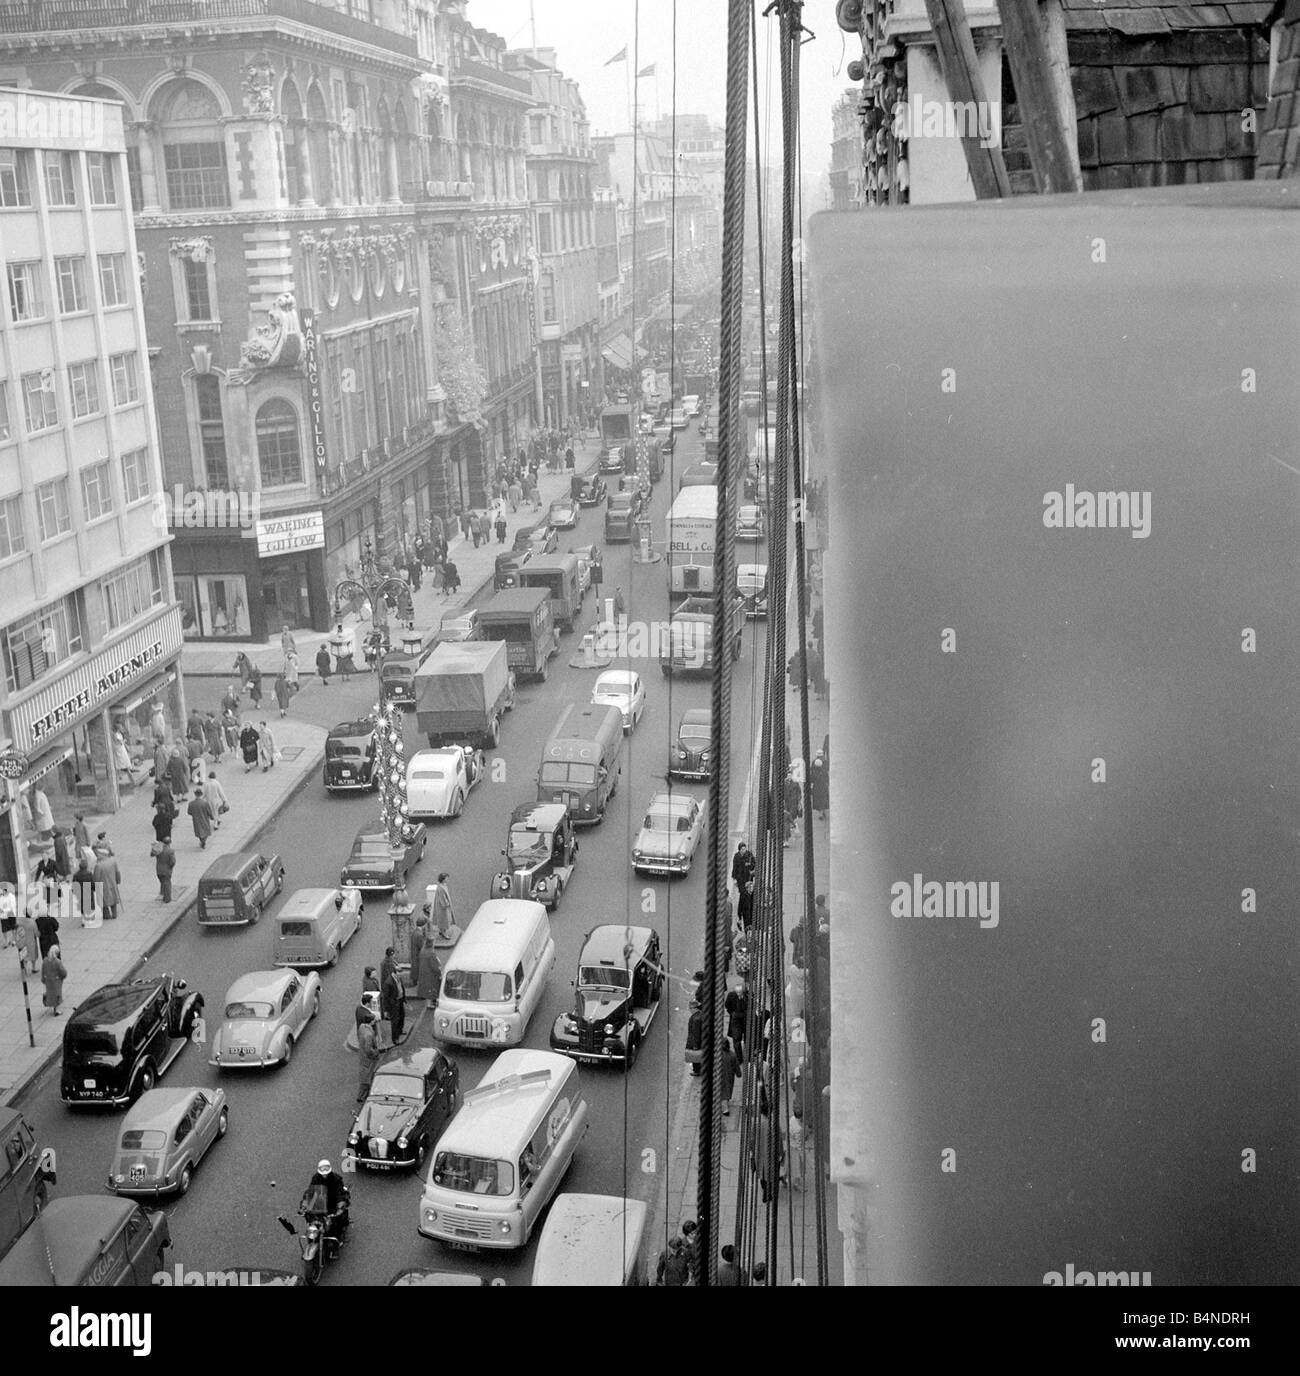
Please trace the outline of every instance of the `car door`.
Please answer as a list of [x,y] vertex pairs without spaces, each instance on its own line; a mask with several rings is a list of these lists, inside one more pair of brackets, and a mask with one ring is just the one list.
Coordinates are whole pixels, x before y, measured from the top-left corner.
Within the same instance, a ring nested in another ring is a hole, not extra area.
[[197,1117],[194,1101],[192,1099],[174,1128],[168,1147],[165,1167],[176,1181],[187,1163],[193,1165],[197,1160],[197,1138],[195,1132]]
[[295,1035],[300,1031],[306,1020],[302,996],[303,982],[301,976],[295,974],[290,980],[282,997],[279,1012],[280,1023],[287,1025]]
[[191,1110],[194,1116],[195,1161],[201,1159],[215,1139],[218,1115],[215,1104],[215,1093],[211,1099],[204,1092],[195,1095]]

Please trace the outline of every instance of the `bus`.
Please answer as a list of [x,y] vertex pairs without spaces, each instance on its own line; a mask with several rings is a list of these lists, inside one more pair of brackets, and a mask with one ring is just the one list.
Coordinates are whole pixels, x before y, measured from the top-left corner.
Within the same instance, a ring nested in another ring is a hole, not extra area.
[[714,588],[714,559],[717,512],[717,487],[711,484],[683,487],[675,499],[668,515],[667,536],[669,591],[672,597],[712,592]]

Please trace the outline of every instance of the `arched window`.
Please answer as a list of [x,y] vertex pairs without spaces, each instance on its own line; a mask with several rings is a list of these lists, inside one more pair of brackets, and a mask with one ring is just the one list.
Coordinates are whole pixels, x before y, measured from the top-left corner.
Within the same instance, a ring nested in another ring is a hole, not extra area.
[[287,194],[291,203],[300,203],[304,198],[300,169],[302,162],[298,145],[299,138],[306,139],[306,131],[302,124],[303,112],[298,92],[292,81],[286,81],[281,94],[281,111],[284,122],[284,157]]
[[324,205],[332,203],[336,199],[332,154],[329,135],[329,114],[319,86],[314,83],[308,91],[307,107],[309,152],[315,196],[318,203]]
[[219,105],[214,95],[200,83],[187,77],[168,84],[154,101],[154,117],[162,130],[167,208],[173,211],[229,208],[231,203],[225,141]]
[[284,399],[272,399],[261,405],[256,416],[256,435],[261,481],[263,488],[298,484],[304,482],[298,416],[293,407]]

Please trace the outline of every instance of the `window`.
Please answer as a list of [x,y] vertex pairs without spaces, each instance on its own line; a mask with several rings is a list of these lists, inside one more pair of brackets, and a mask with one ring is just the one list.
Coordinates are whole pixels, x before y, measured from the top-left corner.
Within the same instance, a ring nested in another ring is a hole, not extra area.
[[98,368],[94,360],[69,365],[68,372],[73,419],[80,419],[99,413],[101,409]]
[[41,284],[41,266],[38,261],[11,263],[7,269],[9,298],[12,316],[14,323],[41,318],[45,314]]
[[139,400],[139,381],[136,351],[130,351],[110,356],[110,370],[112,381],[113,401],[115,406],[124,406]]
[[0,561],[26,550],[25,530],[20,496],[0,499]]
[[205,261],[195,262],[187,258],[183,262],[182,269],[188,317],[192,321],[205,321],[213,319],[209,281],[208,266]]
[[97,206],[114,206],[118,204],[114,159],[112,154],[91,152],[87,154],[87,169],[91,204]]
[[175,596],[181,607],[183,635],[187,638],[232,637],[245,640],[251,632],[247,608],[246,581],[243,576],[201,576],[194,577],[179,577],[174,580]]
[[30,180],[30,151],[7,148],[0,148],[0,208],[12,208],[29,207],[31,203]]
[[138,147],[128,147],[126,151],[126,165],[132,211],[138,213],[143,209],[143,196],[139,154]]
[[87,303],[84,270],[85,259],[75,255],[74,257],[55,257],[55,263],[59,308],[63,315],[87,310]]
[[61,478],[37,486],[37,498],[41,541],[47,542],[71,530],[71,519],[66,480]]
[[101,303],[104,309],[128,304],[125,265],[125,256],[120,253],[98,255],[98,268]]
[[185,142],[165,145],[164,159],[169,208],[173,211],[183,210],[225,208],[229,207],[229,191],[224,142]]
[[82,619],[77,595],[72,595],[37,611],[8,627],[3,633],[3,643],[6,680],[9,691],[16,691],[39,679],[55,666],[83,649]]
[[30,435],[58,424],[57,400],[52,369],[23,375],[22,383],[26,430]]
[[4,379],[0,379],[0,443],[8,441],[12,438],[9,416],[8,401],[8,384]]
[[85,468],[81,474],[81,487],[86,520],[90,522],[112,513],[113,502],[110,473],[110,467],[107,460]]
[[549,273],[542,275],[540,282],[541,310],[543,322],[554,323],[556,319],[556,312],[554,282],[554,275]]
[[128,506],[150,494],[151,488],[147,451],[143,448],[121,455],[121,467],[125,500]]
[[52,207],[75,207],[77,203],[76,190],[76,162],[74,153],[45,151],[44,156],[45,180],[48,204]]
[[229,485],[229,476],[220,384],[219,378],[211,373],[195,377],[198,419],[201,445],[204,458],[206,482],[209,488],[225,491]]
[[540,253],[547,254],[553,252],[552,227],[552,218],[550,212],[538,213],[537,221],[539,248]]
[[272,487],[301,483],[303,479],[298,417],[287,401],[277,399],[265,403],[258,411],[256,421],[256,434],[262,487]]
[[130,564],[111,577],[102,580],[100,585],[107,629],[111,631],[121,628],[148,612],[152,607],[161,605],[164,599],[159,552],[154,550],[149,555]]

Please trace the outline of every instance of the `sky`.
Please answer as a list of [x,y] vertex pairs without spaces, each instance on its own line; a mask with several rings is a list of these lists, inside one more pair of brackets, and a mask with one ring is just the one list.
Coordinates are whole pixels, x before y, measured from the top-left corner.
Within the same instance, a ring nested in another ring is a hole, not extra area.
[[[468,0],[467,19],[505,38],[510,47],[531,47],[530,11],[536,26],[536,45],[554,48],[561,71],[579,82],[594,134],[628,129],[628,79],[634,60],[638,71],[653,63],[657,74],[637,82],[643,117],[671,114],[673,95],[673,13],[676,8],[676,78],[678,114],[705,113],[722,125],[725,108],[727,0],[611,0]],[[846,64],[861,53],[856,39],[837,28],[833,0],[806,0],[803,23],[817,36],[801,47],[800,65],[802,158],[806,176],[822,174],[830,161],[831,106],[849,84]],[[759,102],[772,105],[760,124],[766,148],[779,143],[779,68],[776,15],[762,17],[765,0],[758,0]],[[626,45],[629,62],[604,65]],[[747,77],[747,89],[752,92],[752,74]]]

